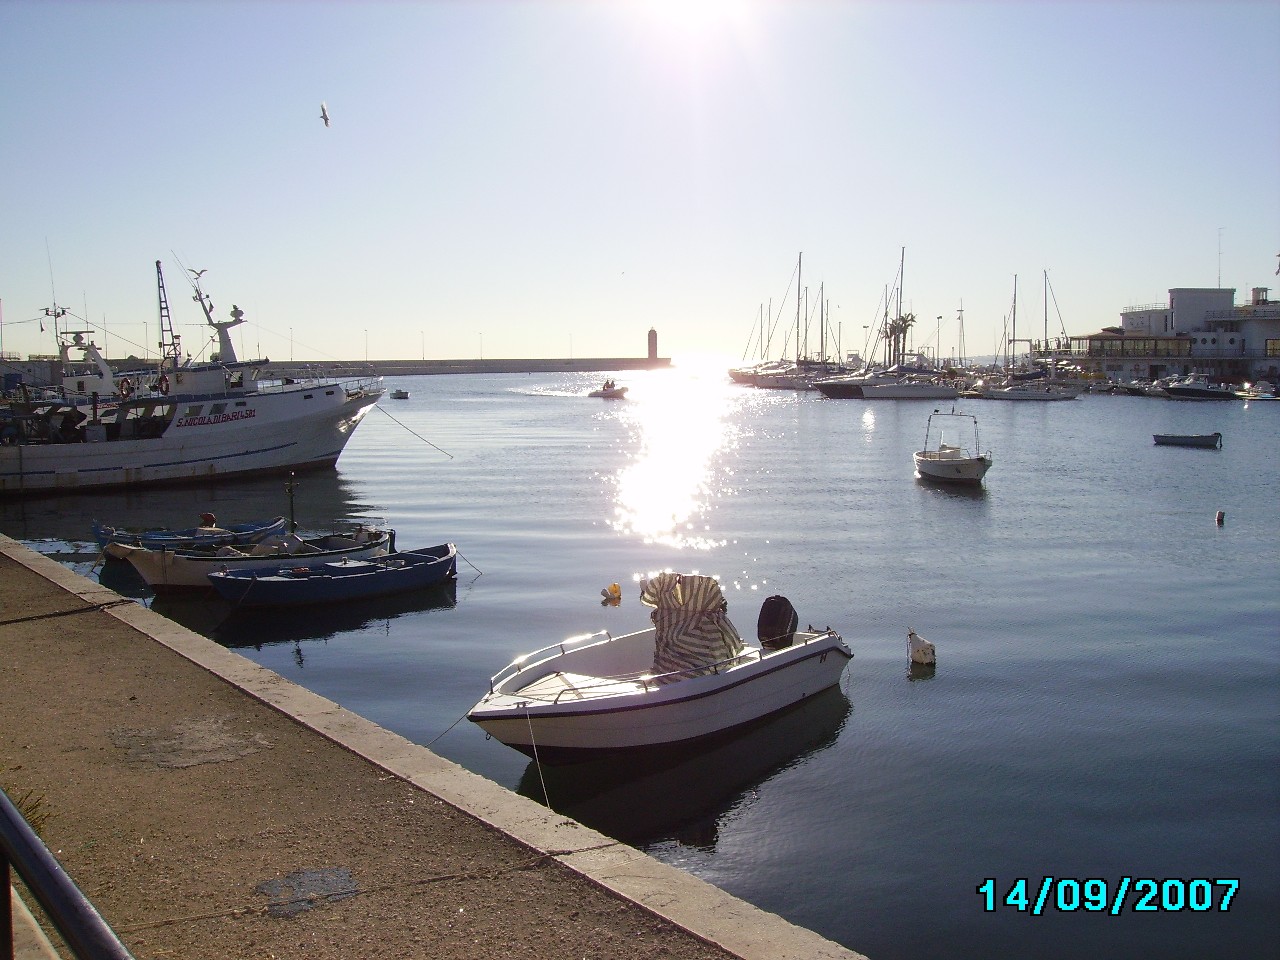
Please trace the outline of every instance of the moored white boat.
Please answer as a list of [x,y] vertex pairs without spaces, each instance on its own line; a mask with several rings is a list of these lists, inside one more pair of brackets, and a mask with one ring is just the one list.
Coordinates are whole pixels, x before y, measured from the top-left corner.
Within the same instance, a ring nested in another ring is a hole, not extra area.
[[1067,385],[1057,384],[1042,379],[1028,381],[1012,382],[985,390],[982,395],[987,399],[1018,401],[1060,401],[1077,399],[1080,393],[1079,389]]
[[562,760],[614,751],[690,742],[738,727],[784,709],[836,684],[852,654],[835,631],[797,631],[795,612],[784,598],[769,598],[762,609],[759,646],[745,644],[725,614],[726,604],[718,583],[710,577],[664,573],[645,583],[641,601],[656,608],[654,628],[615,637],[606,632],[573,638],[516,659],[491,679],[489,692],[469,711],[468,718],[504,744],[543,760]]
[[[913,459],[917,473],[921,478],[939,482],[973,484],[981,483],[994,460],[989,449],[984,455],[980,450],[976,417],[954,411],[944,412],[935,410],[929,417],[923,449],[913,453]],[[972,428],[973,451],[960,444],[946,442],[948,428],[953,430],[953,440],[962,428]]]
[[[382,395],[381,378],[268,381],[260,378],[257,367],[267,361],[238,361],[228,331],[244,320],[242,311],[233,307],[231,321],[214,321],[212,305],[196,283],[196,298],[220,341],[220,351],[212,362],[194,364],[183,360],[180,338],[173,333],[159,261],[157,265],[164,358],[156,369],[113,375],[105,363],[87,404],[71,399],[14,401],[0,413],[0,497],[111,487],[134,487],[183,482],[209,482],[229,476],[307,469],[334,465],[356,426]],[[91,340],[78,346],[97,355]]]
[[1164,387],[1164,392],[1170,399],[1181,400],[1238,400],[1235,388],[1229,385],[1213,382],[1201,374],[1192,374],[1182,378],[1167,382]]

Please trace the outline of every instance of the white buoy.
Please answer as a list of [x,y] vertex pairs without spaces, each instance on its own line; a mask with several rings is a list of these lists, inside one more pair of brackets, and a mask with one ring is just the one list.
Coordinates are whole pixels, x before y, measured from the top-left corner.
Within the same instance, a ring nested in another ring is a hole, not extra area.
[[909,658],[914,663],[929,665],[936,664],[936,653],[934,644],[918,636],[913,630],[909,630],[907,638]]

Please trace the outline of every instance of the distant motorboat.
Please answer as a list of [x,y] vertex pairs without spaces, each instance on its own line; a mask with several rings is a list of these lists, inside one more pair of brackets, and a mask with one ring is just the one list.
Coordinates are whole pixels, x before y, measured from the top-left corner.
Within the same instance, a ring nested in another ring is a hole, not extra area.
[[1266,381],[1257,381],[1256,383],[1245,383],[1243,389],[1236,391],[1236,397],[1250,401],[1266,401],[1280,399],[1276,393],[1274,385]]
[[1006,385],[990,388],[984,391],[984,398],[989,399],[1017,401],[1056,401],[1073,400],[1079,398],[1080,390],[1070,386],[1048,382],[1042,379],[1006,383]]
[[406,390],[397,388],[392,390],[389,395],[391,399],[395,399],[402,400],[410,398],[410,393]]
[[956,399],[959,394],[958,386],[944,377],[943,373],[922,355],[918,354],[909,359],[886,368],[868,367],[854,373],[824,378],[815,382],[814,386],[826,397],[832,399],[917,399],[940,400]]
[[1193,374],[1186,377],[1168,382],[1164,386],[1165,393],[1170,399],[1181,400],[1233,400],[1238,399],[1235,389],[1228,385],[1212,382],[1203,374]]
[[624,398],[629,389],[625,386],[620,386],[611,380],[607,380],[601,388],[590,392],[588,396],[593,398],[614,399],[619,399]]
[[1208,448],[1222,448],[1222,435],[1219,431],[1206,435],[1153,435],[1153,441],[1157,445]]
[[[945,483],[976,484],[981,482],[993,463],[992,452],[980,453],[976,417],[954,411],[944,412],[935,410],[928,419],[924,448],[912,454],[917,473],[923,479]],[[973,451],[960,444],[946,443],[946,431],[950,427],[957,433],[959,429],[972,428]]]

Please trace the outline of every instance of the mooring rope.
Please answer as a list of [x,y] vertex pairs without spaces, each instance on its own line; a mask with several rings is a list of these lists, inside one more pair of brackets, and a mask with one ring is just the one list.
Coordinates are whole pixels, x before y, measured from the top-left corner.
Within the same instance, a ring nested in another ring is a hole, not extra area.
[[449,453],[430,441],[420,435],[389,413],[379,404],[374,406],[389,418],[405,429],[405,430],[451,459],[453,459],[453,455]]

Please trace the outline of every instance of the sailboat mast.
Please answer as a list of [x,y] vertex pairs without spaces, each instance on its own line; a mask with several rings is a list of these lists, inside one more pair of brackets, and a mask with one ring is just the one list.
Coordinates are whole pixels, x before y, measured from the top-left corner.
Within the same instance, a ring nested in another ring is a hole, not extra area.
[[798,255],[797,278],[797,298],[796,321],[796,348],[795,357],[798,365],[800,357],[801,296],[802,276],[802,252]]
[[1047,352],[1048,346],[1048,337],[1047,332],[1048,330],[1047,317],[1048,283],[1047,268],[1044,272],[1044,348]]
[[[1014,276],[1014,291],[1012,311],[1012,331],[1010,339],[1010,352],[1014,363],[1016,363],[1016,315],[1017,293],[1017,275]],[[1009,365],[1007,360],[1007,366]]]

